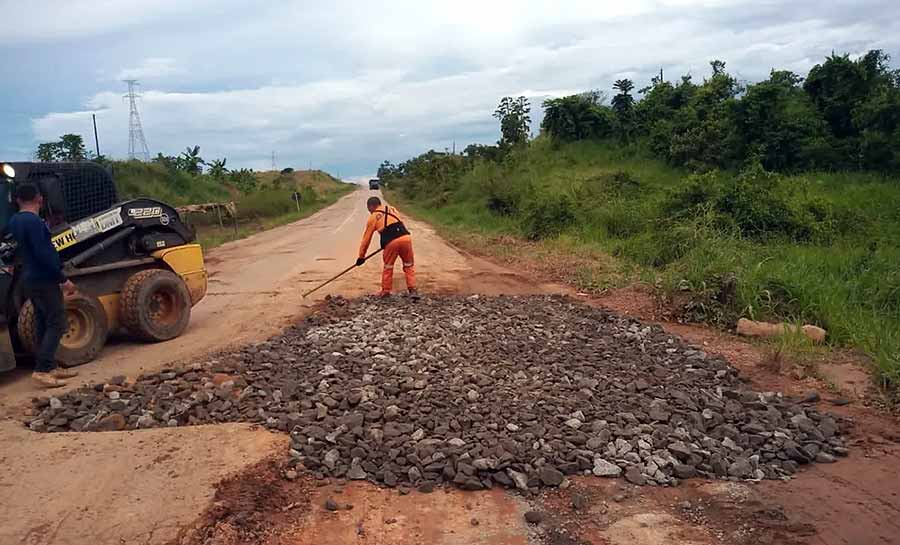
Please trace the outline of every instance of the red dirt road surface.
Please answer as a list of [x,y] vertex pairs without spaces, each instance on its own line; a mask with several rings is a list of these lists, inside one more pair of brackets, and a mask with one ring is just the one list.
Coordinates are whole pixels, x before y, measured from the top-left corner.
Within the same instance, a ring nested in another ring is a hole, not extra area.
[[[286,436],[238,424],[122,432],[38,434],[20,424],[30,398],[38,394],[23,371],[0,378],[0,463],[0,498],[0,544],[165,543],[253,544],[530,544],[762,544],[879,545],[900,544],[900,426],[895,418],[865,407],[858,382],[836,392],[814,379],[799,381],[772,369],[765,348],[703,327],[663,324],[669,331],[728,359],[759,391],[778,390],[799,395],[812,389],[821,393],[820,409],[851,417],[856,422],[848,437],[850,456],[832,465],[816,464],[789,481],[756,483],[689,480],[674,488],[635,487],[620,479],[574,478],[567,488],[529,496],[497,489],[478,493],[439,488],[429,494],[379,488],[367,483],[316,480],[304,475],[285,479]],[[167,344],[143,345],[124,340],[106,349],[100,359],[81,368],[82,375],[71,387],[106,381],[114,375],[138,376],[178,362],[202,361],[209,352],[265,339],[313,310],[315,303],[330,293],[353,297],[377,291],[381,263],[369,263],[305,301],[299,294],[352,263],[366,217],[364,203],[370,192],[360,190],[308,219],[217,248],[207,255],[211,277],[210,294],[197,308],[186,335]],[[576,296],[569,288],[522,276],[446,245],[425,223],[410,221],[422,291],[445,293],[519,294],[561,292]],[[586,301],[651,321],[656,315],[652,299],[639,289],[627,289]],[[853,402],[840,408],[830,402],[846,396]],[[539,512],[537,523],[525,522],[525,512]],[[402,274],[397,274],[395,288],[402,289]],[[330,498],[338,510],[325,509]]]

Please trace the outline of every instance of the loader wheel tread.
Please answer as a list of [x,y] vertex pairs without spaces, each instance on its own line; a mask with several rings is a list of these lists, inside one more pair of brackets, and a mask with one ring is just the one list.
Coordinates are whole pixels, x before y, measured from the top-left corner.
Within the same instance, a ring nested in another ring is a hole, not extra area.
[[[66,330],[56,352],[56,359],[62,367],[72,367],[93,361],[103,349],[109,333],[108,320],[105,309],[97,298],[89,295],[79,294],[65,301]],[[17,323],[17,331],[23,347],[27,352],[34,354],[37,347],[37,322],[34,307],[30,300],[24,303],[19,312]]]
[[19,338],[25,351],[34,354],[37,342],[37,334],[35,310],[33,305],[29,299],[22,306],[19,311],[16,326]]
[[190,320],[191,306],[190,294],[182,278],[168,270],[160,269],[150,269],[134,273],[126,282],[120,294],[120,315],[122,323],[131,334],[140,339],[152,342],[166,341],[179,336],[186,328]]

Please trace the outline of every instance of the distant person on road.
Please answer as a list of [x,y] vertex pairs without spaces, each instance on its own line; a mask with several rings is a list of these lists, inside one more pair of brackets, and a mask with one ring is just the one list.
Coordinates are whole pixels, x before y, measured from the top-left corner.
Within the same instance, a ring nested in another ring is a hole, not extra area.
[[63,291],[68,297],[76,292],[76,286],[64,275],[59,255],[52,243],[49,229],[39,215],[44,199],[35,185],[26,183],[17,186],[15,195],[20,210],[10,220],[8,230],[16,240],[18,252],[23,262],[22,277],[26,298],[30,299],[35,311],[36,325],[35,368],[32,377],[39,385],[50,388],[65,386],[64,379],[76,376],[76,372],[57,367],[55,356],[60,341],[67,327],[65,316]]
[[402,265],[409,294],[414,297],[418,297],[415,274],[413,249],[411,237],[398,212],[395,208],[382,203],[378,197],[370,197],[366,203],[370,214],[359,250],[359,256],[356,262],[357,267],[364,264],[369,245],[376,230],[380,235],[380,241],[383,252],[384,268],[382,274],[380,297],[389,296],[392,290],[394,265],[398,257],[402,260]]

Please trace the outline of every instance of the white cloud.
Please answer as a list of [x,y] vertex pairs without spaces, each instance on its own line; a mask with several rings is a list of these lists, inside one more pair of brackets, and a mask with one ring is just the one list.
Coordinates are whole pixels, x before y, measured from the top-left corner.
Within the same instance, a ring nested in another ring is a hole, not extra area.
[[0,44],[35,43],[55,42],[75,38],[115,32],[162,20],[176,20],[180,16],[201,10],[215,3],[215,0],[154,0],[150,2],[137,3],[124,0],[0,0],[0,11],[3,15],[3,24],[0,33]]
[[139,80],[157,78],[163,77],[178,73],[181,71],[177,65],[176,60],[171,58],[147,58],[139,65],[135,67],[123,69],[116,75],[115,79],[120,80],[135,79]]
[[[662,67],[668,80],[689,72],[698,80],[709,72],[708,61],[720,57],[741,79],[763,78],[773,66],[803,73],[833,49],[856,51],[879,45],[894,53],[900,46],[900,17],[847,18],[856,5],[827,6],[809,15],[809,0],[799,0],[799,5],[769,1],[729,0],[637,0],[633,2],[509,0],[461,0],[445,3],[405,0],[363,3],[351,0],[258,3],[252,10],[228,0],[160,1],[151,5],[127,4],[130,11],[112,8],[113,0],[71,0],[67,3],[37,2],[14,16],[28,24],[12,33],[14,39],[39,39],[40,16],[47,16],[48,36],[84,36],[126,29],[140,64],[131,67],[119,58],[103,72],[111,75],[90,91],[80,110],[35,116],[31,127],[37,141],[52,139],[65,132],[78,132],[91,142],[90,111],[98,111],[102,152],[122,158],[127,151],[128,113],[122,86],[109,80],[130,77],[145,80],[140,106],[150,151],[176,154],[188,145],[199,144],[205,157],[228,157],[230,165],[269,168],[271,151],[278,152],[279,166],[329,166],[350,176],[374,171],[382,159],[401,160],[432,147],[436,149],[497,140],[497,127],[491,115],[500,96],[523,94],[532,98],[535,123],[541,99],[595,88],[608,92],[616,76],[633,76],[639,89]],[[68,5],[86,14],[75,18]]]

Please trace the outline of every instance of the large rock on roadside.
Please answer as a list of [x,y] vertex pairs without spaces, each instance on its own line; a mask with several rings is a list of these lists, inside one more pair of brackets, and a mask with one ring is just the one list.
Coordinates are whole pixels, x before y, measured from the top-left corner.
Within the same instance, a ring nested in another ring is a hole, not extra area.
[[546,486],[558,486],[564,481],[564,474],[555,468],[545,466],[540,471],[539,476],[542,483]]
[[622,470],[619,466],[599,457],[594,459],[594,464],[592,472],[595,476],[602,477],[618,477],[622,475]]
[[629,482],[636,485],[640,486],[646,484],[646,479],[642,473],[641,469],[637,466],[629,466],[625,473],[625,479]]
[[100,420],[96,425],[96,431],[118,431],[126,429],[127,422],[124,416],[118,413],[114,413],[100,419]]

